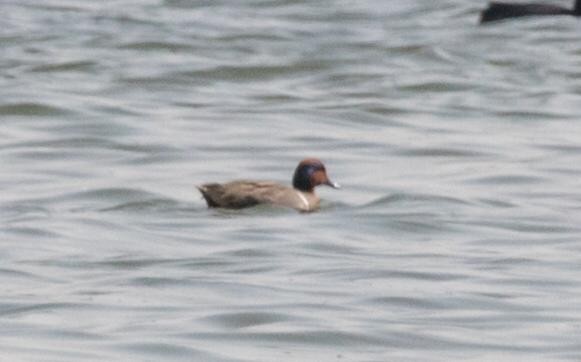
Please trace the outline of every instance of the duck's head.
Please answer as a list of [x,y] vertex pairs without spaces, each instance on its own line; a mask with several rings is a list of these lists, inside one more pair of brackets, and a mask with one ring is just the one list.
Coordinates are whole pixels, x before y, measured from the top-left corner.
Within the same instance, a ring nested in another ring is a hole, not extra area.
[[315,187],[319,185],[326,185],[335,188],[341,188],[338,184],[333,182],[328,178],[325,167],[320,160],[313,158],[309,158],[301,161],[294,172],[293,181],[293,187],[301,191],[312,192]]

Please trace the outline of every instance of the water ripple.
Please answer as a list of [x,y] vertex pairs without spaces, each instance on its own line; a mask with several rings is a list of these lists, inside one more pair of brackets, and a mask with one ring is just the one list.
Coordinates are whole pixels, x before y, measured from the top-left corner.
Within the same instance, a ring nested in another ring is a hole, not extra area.
[[9,116],[23,116],[50,117],[67,116],[72,113],[68,110],[63,108],[41,103],[33,102],[35,103],[21,102],[16,103],[6,104],[0,105],[0,115]]
[[[0,159],[2,163],[0,209],[0,284],[2,288],[0,349],[5,360],[91,361],[95,360],[330,361],[579,360],[579,278],[581,222],[579,187],[580,82],[578,24],[574,18],[529,18],[478,27],[478,15],[485,5],[466,0],[426,2],[252,0],[248,1],[119,0],[104,2],[6,0],[3,5],[0,63]],[[304,157],[321,157],[331,177],[345,186],[340,190],[318,187],[322,210],[308,214],[267,206],[241,210],[208,209],[194,184],[245,178],[290,181],[297,162]]]

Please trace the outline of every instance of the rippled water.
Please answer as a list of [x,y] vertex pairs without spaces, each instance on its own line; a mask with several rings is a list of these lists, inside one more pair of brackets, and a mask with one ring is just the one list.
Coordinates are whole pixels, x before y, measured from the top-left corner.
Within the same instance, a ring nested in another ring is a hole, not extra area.
[[[312,1],[266,0],[244,1],[124,0],[95,2],[3,0],[0,33],[0,232],[2,244],[0,251],[0,349],[7,360],[79,361],[84,360],[318,361],[581,360],[581,192],[581,42],[581,22],[573,18],[526,19],[480,27],[476,20],[486,1],[453,0],[431,1]],[[208,210],[193,185],[237,178],[272,179],[287,183],[297,162],[308,155],[324,159],[331,177],[345,186],[342,190],[321,189],[322,211],[310,215],[264,207],[238,211]]]

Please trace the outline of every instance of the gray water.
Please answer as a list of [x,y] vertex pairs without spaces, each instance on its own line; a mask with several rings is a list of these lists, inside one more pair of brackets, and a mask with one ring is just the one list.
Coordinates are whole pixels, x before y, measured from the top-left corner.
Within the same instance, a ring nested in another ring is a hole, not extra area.
[[[573,18],[533,18],[480,27],[476,20],[486,1],[282,0],[224,1],[151,0],[69,1],[4,0],[0,2],[0,263],[0,361],[114,361],[581,361],[581,61],[581,22]],[[332,179],[344,185],[343,190],[319,189],[324,207],[313,215],[269,207],[232,211],[208,210],[194,185],[240,178],[268,179],[288,183],[299,159],[321,157]],[[571,1],[553,1],[568,7]]]

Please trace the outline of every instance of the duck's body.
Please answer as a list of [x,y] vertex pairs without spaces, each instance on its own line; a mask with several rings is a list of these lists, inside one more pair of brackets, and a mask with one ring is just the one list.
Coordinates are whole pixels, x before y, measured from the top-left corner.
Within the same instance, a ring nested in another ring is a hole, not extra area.
[[254,181],[244,180],[234,181],[222,184],[216,183],[209,183],[198,186],[209,207],[217,207],[233,209],[239,209],[263,204],[267,204],[295,209],[299,211],[306,212],[317,210],[321,201],[314,191],[315,186],[324,184],[338,189],[338,185],[328,179],[324,166],[318,159],[305,159],[298,165],[293,178],[293,188],[271,181]]
[[517,4],[513,3],[491,2],[488,8],[481,13],[480,22],[484,23],[514,18],[529,16],[545,16],[566,15],[581,16],[581,0],[576,0],[574,8],[570,9],[559,6],[548,4],[526,3],[521,3]]
[[254,206],[260,204],[268,204],[291,208],[301,211],[310,211],[318,209],[321,200],[312,192],[304,192],[275,182],[267,181],[251,181],[241,180],[222,184],[214,183],[202,185],[198,187],[210,207],[222,207],[235,209],[239,209]]

